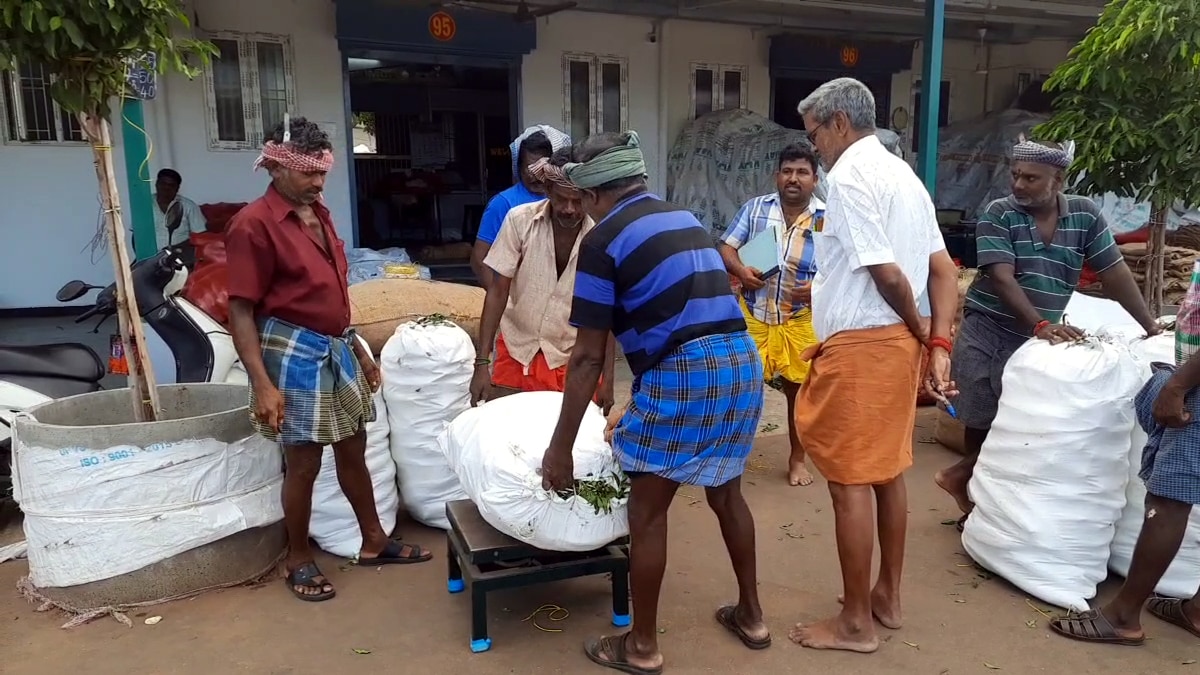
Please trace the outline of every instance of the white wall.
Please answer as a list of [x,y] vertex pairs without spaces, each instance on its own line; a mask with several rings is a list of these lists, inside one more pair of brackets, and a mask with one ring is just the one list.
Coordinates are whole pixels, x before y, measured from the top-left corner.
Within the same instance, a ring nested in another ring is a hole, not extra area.
[[[335,165],[326,184],[325,201],[331,210],[338,232],[348,242],[352,241],[351,196],[344,144],[346,139],[341,58],[335,37],[334,3],[327,0],[274,0],[270,2],[246,2],[242,0],[195,0],[202,29],[212,31],[259,32],[290,35],[294,67],[293,75],[297,93],[297,107],[293,114],[336,125],[338,132],[332,139],[335,146]],[[269,182],[265,172],[251,172],[257,151],[215,151],[208,148],[205,114],[205,86],[203,77],[192,82],[176,74],[163,83],[164,95],[154,102],[150,114],[160,150],[151,162],[155,170],[168,166],[183,174],[182,193],[199,203],[248,201],[260,197]]]
[[[0,147],[0,308],[57,305],[54,294],[65,281],[78,278],[95,283],[109,284],[114,277],[108,248],[92,249],[91,243],[100,226],[99,190],[91,149],[85,145],[68,146],[9,144]],[[120,123],[114,125],[114,164],[123,203],[127,201],[124,160],[120,142]]]
[[521,117],[522,127],[542,122],[560,129],[566,129],[564,92],[563,53],[572,52],[628,58],[628,127],[638,132],[648,167],[661,167],[650,169],[650,189],[660,192],[665,188],[665,176],[660,164],[661,159],[659,123],[659,90],[658,47],[646,38],[653,28],[652,21],[644,18],[576,12],[563,12],[541,19],[538,24],[537,48],[524,59],[522,66],[522,88]]
[[[78,277],[94,283],[110,283],[114,276],[106,249],[92,254],[88,247],[98,225],[97,186],[89,148],[83,147],[0,145],[0,222],[0,308],[55,306],[54,292],[67,280]],[[340,55],[334,36],[334,5],[328,0],[277,0],[271,3],[249,3],[238,0],[197,0],[193,5],[204,29],[285,34],[291,35],[298,113],[316,121],[331,122],[340,130],[335,139],[337,163],[326,186],[326,199],[342,237],[351,241],[352,231],[349,178],[342,146],[346,142]],[[154,144],[148,166],[151,177],[164,167],[174,168],[184,175],[183,193],[200,203],[249,201],[261,195],[268,182],[265,174],[250,171],[256,152],[209,151],[205,123],[204,78],[193,81],[172,74],[161,81],[157,99],[145,105],[146,127]],[[128,203],[119,122],[115,126],[116,165],[123,203]]]

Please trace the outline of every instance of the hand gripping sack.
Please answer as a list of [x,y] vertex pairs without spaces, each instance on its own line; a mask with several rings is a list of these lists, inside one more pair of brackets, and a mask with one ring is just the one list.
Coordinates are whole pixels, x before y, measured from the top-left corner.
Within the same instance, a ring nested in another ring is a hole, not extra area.
[[[322,550],[341,557],[354,557],[359,553],[362,543],[361,531],[356,517],[338,482],[332,446],[326,446],[323,451],[321,468],[313,487],[312,506],[309,530],[311,536]],[[399,495],[396,482],[396,468],[390,452],[387,410],[381,389],[373,397],[376,410],[376,420],[366,424],[366,466],[371,477],[375,504],[380,523],[386,533],[391,533],[395,528],[399,507]],[[359,338],[365,348],[367,343]]]
[[[543,489],[539,469],[558,420],[563,394],[555,392],[527,392],[504,397],[471,409],[456,418],[438,439],[447,460],[485,520],[501,532],[542,550],[583,552],[596,549],[628,534],[627,506],[628,484],[604,438],[606,419],[597,405],[590,404],[581,424],[573,452],[575,479],[597,485],[602,481],[608,485],[590,502],[578,493],[565,497]],[[602,509],[592,505],[604,499]]]
[[[1126,492],[1126,505],[1117,523],[1108,568],[1122,576],[1128,575],[1134,548],[1144,522],[1146,490],[1144,483],[1138,474],[1141,468],[1143,450],[1148,437],[1140,425],[1135,423],[1131,435],[1129,451],[1130,477]],[[1178,553],[1155,589],[1161,595],[1179,598],[1191,598],[1200,582],[1200,509],[1193,509],[1185,536]],[[1143,382],[1148,381],[1151,374],[1150,364],[1154,362],[1173,363],[1175,359],[1174,335],[1169,332],[1148,339],[1132,341],[1131,346],[1134,355],[1143,366]]]
[[1053,345],[1043,340],[1030,340],[1013,354],[1004,370],[999,410],[978,460],[968,491],[976,507],[964,526],[963,546],[976,562],[1044,602],[1072,610],[1086,610],[1099,582],[1105,579],[1114,526],[1125,504],[1130,434],[1134,425],[1133,399],[1143,382],[1142,367],[1123,345],[1090,338],[1077,343]]
[[430,318],[401,324],[384,346],[381,353],[382,387],[390,430],[390,451],[396,466],[401,497],[409,513],[418,521],[428,526],[449,529],[445,512],[445,502],[467,498],[450,467],[436,440],[452,419],[470,407],[469,389],[474,370],[475,350],[471,339],[464,330],[451,323]]

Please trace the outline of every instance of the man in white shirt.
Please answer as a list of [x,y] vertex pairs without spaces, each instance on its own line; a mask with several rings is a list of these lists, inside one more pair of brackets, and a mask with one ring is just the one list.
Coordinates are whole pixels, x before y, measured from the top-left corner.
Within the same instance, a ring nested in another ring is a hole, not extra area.
[[[856,79],[840,78],[822,85],[798,105],[810,138],[828,171],[825,217],[813,226],[818,268],[812,291],[813,323],[819,343],[806,354],[812,359],[809,375],[796,406],[796,423],[807,452],[828,483],[833,503],[844,592],[842,613],[832,619],[810,624],[796,624],[789,636],[804,647],[871,653],[880,645],[874,621],[892,629],[902,625],[900,586],[907,522],[907,497],[903,473],[912,463],[912,431],[924,349],[931,350],[927,388],[942,395],[954,395],[949,378],[950,328],[957,309],[957,269],[945,249],[929,194],[909,166],[882,146],[875,134],[875,100],[869,89]],[[878,581],[871,583],[875,531],[880,539],[881,559]],[[926,289],[931,303],[932,319],[921,317],[916,300]]]
[[188,243],[190,234],[206,232],[207,228],[206,220],[198,205],[193,201],[179,194],[182,178],[179,172],[166,167],[159,172],[156,179],[153,212],[157,247],[160,251],[168,246],[180,246]]

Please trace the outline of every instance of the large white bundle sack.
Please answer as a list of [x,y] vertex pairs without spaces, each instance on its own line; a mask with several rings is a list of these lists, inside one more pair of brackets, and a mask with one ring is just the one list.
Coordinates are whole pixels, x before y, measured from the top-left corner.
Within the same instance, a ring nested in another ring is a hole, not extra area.
[[[1128,575],[1134,549],[1144,521],[1146,490],[1143,480],[1138,475],[1141,468],[1143,450],[1148,438],[1140,424],[1135,423],[1131,435],[1129,452],[1130,476],[1126,491],[1126,505],[1117,523],[1108,568],[1122,576]],[[1178,553],[1156,588],[1157,593],[1171,597],[1191,598],[1200,584],[1200,511],[1193,509],[1188,528]],[[1134,355],[1143,365],[1143,382],[1148,381],[1151,375],[1151,362],[1174,363],[1174,333],[1164,333],[1152,338],[1134,341],[1131,346]]]
[[539,472],[559,416],[563,395],[556,392],[527,392],[501,398],[472,409],[457,417],[438,440],[442,451],[485,520],[501,532],[540,549],[556,551],[591,551],[628,534],[627,506],[628,482],[604,439],[606,420],[599,407],[591,403],[581,424],[573,450],[575,480],[596,484],[601,480],[608,484],[603,493],[613,493],[601,504],[594,496],[591,502],[578,494],[564,496],[544,490]]
[[1132,402],[1143,381],[1142,368],[1124,345],[1093,339],[1055,346],[1044,340],[1030,340],[1013,354],[1005,369],[999,411],[981,453],[968,489],[976,506],[965,525],[962,544],[976,562],[1039,599],[1067,609],[1084,610],[1107,574],[1107,561],[1116,523],[1125,504],[1130,434],[1135,422]]
[[281,521],[282,459],[278,444],[254,435],[229,442],[206,438],[139,446],[49,448],[31,446],[17,437],[13,457],[14,494],[23,512],[31,581],[37,588],[66,588],[123,575],[243,531]]
[[[332,446],[325,446],[320,471],[314,484],[309,532],[320,548],[336,556],[353,557],[359,553],[362,542],[361,531],[356,517],[338,482]],[[387,409],[381,389],[373,395],[377,419],[366,424],[366,465],[371,477],[375,504],[381,525],[387,534],[395,529],[400,500],[397,484],[396,467],[390,451]]]
[[469,385],[474,371],[475,350],[471,339],[465,331],[452,323],[434,318],[402,323],[381,350],[382,388],[390,431],[390,452],[396,466],[401,497],[409,513],[418,521],[428,526],[449,529],[444,507],[447,502],[466,498],[458,479],[450,469],[436,441],[451,420],[470,407]]

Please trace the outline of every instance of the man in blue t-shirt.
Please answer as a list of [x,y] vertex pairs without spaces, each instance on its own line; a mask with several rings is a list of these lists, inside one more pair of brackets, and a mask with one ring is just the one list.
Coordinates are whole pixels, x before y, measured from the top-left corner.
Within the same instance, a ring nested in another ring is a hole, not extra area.
[[528,128],[510,144],[514,185],[499,193],[490,200],[483,214],[475,241],[470,264],[480,284],[485,288],[489,287],[493,272],[483,262],[496,239],[506,216],[511,209],[520,205],[545,200],[545,191],[529,174],[529,166],[541,158],[549,158],[554,151],[570,145],[570,137],[548,125],[536,125]]
[[595,135],[576,145],[565,171],[568,180],[581,190],[583,207],[597,224],[580,243],[570,322],[578,331],[568,364],[562,409],[542,467],[544,489],[569,490],[575,486],[572,447],[602,371],[609,333],[620,342],[634,378],[630,401],[611,431],[614,454],[631,483],[628,508],[632,556],[630,571],[634,621],[630,633],[589,641],[585,653],[596,664],[626,672],[661,672],[663,660],[656,629],[659,594],[666,564],[667,512],[679,485],[703,486],[723,533],[738,583],[739,603],[719,608],[714,618],[751,650],[770,646],[757,591],[753,516],[740,491],[740,480],[757,431],[764,399],[762,363],[711,236],[694,215],[649,193],[637,133]]

